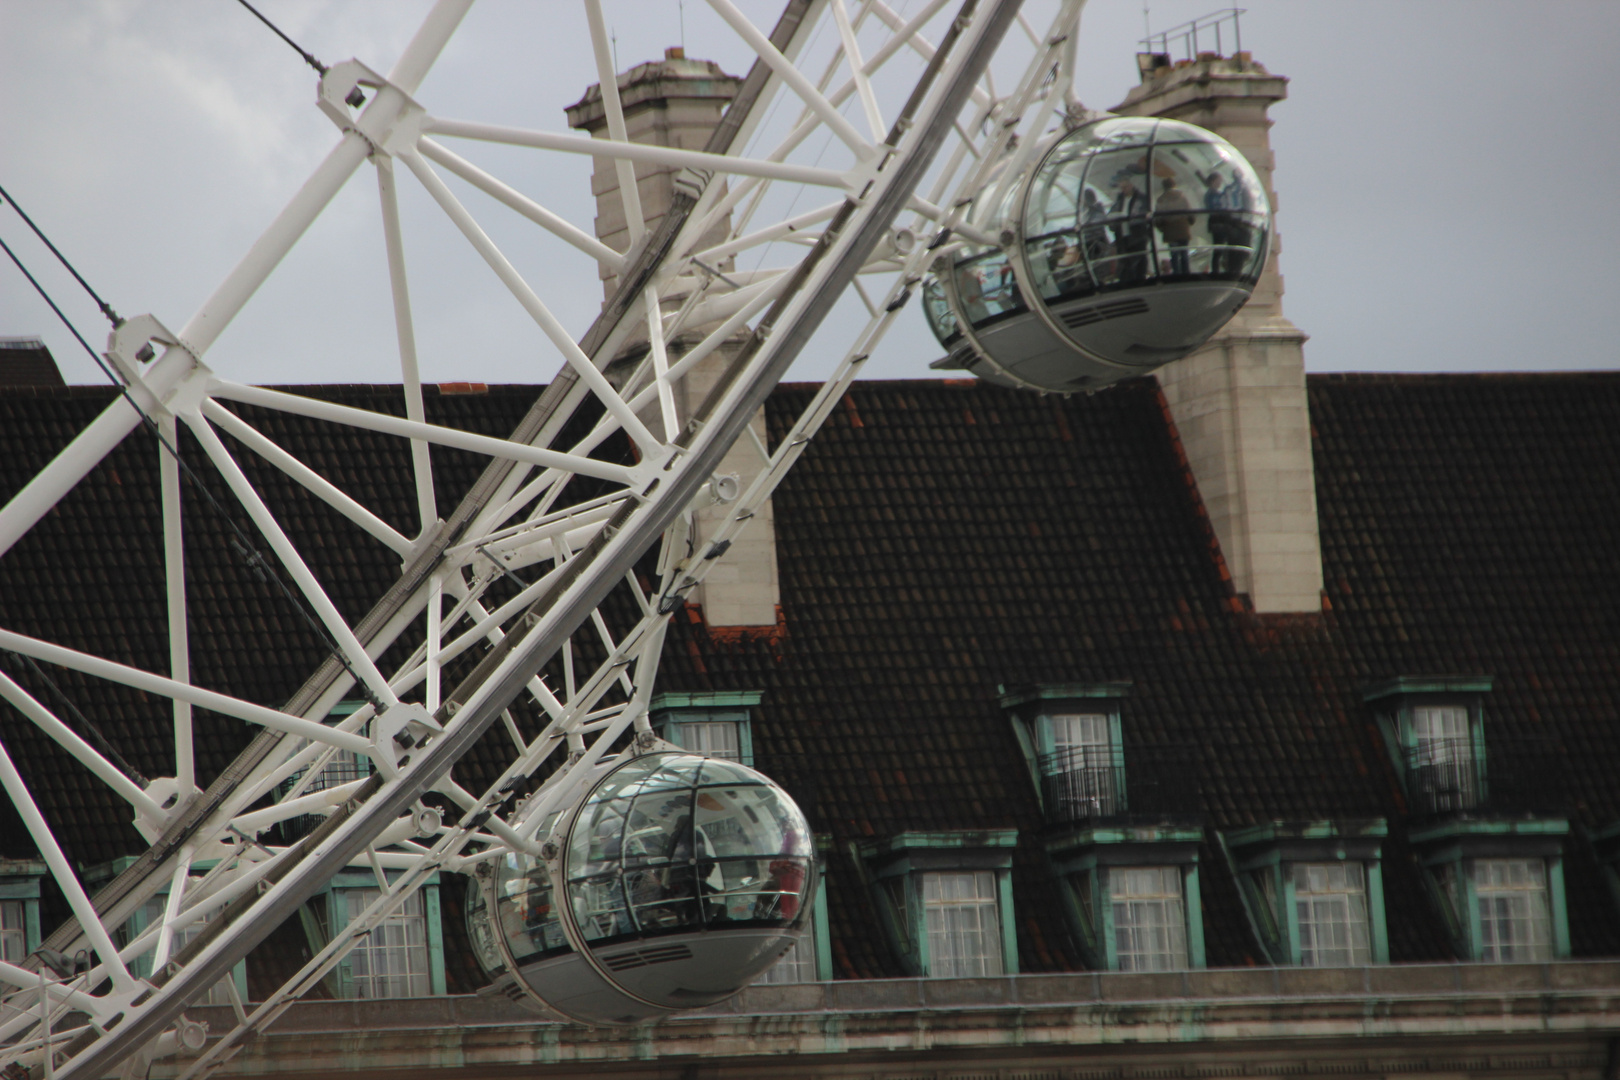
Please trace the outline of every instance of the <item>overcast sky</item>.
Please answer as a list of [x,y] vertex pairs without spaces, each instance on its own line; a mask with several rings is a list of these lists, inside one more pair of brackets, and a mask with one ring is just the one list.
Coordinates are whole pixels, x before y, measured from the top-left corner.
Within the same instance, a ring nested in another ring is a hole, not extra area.
[[[1615,95],[1620,3],[1468,0],[1251,0],[1242,19],[1243,45],[1270,70],[1290,77],[1289,99],[1272,109],[1286,314],[1311,336],[1305,352],[1310,371],[1614,368],[1620,320],[1620,217],[1613,188],[1620,173],[1620,95]],[[232,0],[0,0],[0,181],[123,315],[151,312],[173,328],[182,326],[336,140],[335,129],[312,105],[314,73]],[[255,382],[398,381],[373,177],[365,167],[208,356],[229,377]],[[595,80],[578,4],[480,0],[418,96],[432,113],[564,130],[562,109]],[[426,380],[545,381],[559,361],[521,310],[409,180],[401,181]],[[262,0],[261,9],[328,64],[352,56],[386,72],[428,7],[420,0],[374,3]],[[689,53],[743,74],[745,51],[700,0],[605,0],[623,69],[683,40]],[[1082,27],[1080,95],[1093,108],[1116,104],[1132,84],[1145,15],[1140,0],[1091,0]],[[467,199],[575,334],[587,326],[601,294],[588,264]],[[43,335],[71,383],[102,378],[12,266],[0,262],[0,335]],[[591,220],[587,159],[495,154],[520,188],[587,229]],[[99,350],[107,326],[8,208],[0,208],[0,235],[31,266]],[[869,377],[923,377],[938,351],[914,307],[865,370]],[[852,332],[847,306],[806,353],[790,378],[824,375]],[[1207,0],[1152,0],[1145,19],[1157,31],[1211,10]],[[771,25],[776,2],[744,4],[757,25]]]

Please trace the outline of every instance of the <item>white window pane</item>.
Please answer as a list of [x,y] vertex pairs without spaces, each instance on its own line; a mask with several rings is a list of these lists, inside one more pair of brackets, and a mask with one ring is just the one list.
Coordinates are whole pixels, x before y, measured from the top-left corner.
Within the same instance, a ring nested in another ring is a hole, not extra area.
[[1481,932],[1481,959],[1498,962],[1540,962],[1552,959],[1552,934],[1545,865],[1542,860],[1478,859],[1472,866]]
[[1003,974],[1000,934],[1000,923],[995,874],[989,871],[926,873],[922,875],[924,929],[927,936],[929,959],[929,975],[936,977],[971,977]]
[[24,901],[0,901],[0,960],[17,963],[24,959],[27,953],[26,942]]
[[1060,751],[1085,749],[1094,752],[1106,752],[1110,743],[1110,734],[1108,718],[1105,714],[1065,714],[1050,717],[1053,735],[1054,748]]
[[[350,976],[351,993],[358,998],[388,998],[426,996],[431,993],[431,983],[423,899],[419,891],[411,895],[357,944],[346,959]],[[348,889],[341,894],[348,921],[353,920],[382,895],[375,889]]]
[[1364,868],[1361,863],[1292,864],[1292,876],[1295,887],[1295,910],[1302,966],[1353,966],[1371,963],[1371,940],[1367,906]]
[[680,741],[683,748],[694,753],[736,761],[741,761],[739,727],[737,721],[705,721],[679,724]]
[[1179,970],[1187,968],[1186,923],[1180,869],[1176,867],[1151,867],[1147,868],[1111,868],[1108,873],[1113,915],[1116,961],[1120,971],[1160,971]]

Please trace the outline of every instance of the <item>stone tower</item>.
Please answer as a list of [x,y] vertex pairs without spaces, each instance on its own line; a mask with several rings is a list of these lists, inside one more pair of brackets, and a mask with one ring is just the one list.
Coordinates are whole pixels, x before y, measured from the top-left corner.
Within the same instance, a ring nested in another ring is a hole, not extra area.
[[[634,142],[701,151],[742,82],[709,61],[687,59],[680,48],[670,48],[663,60],[639,64],[616,78],[628,136]],[[772,505],[768,499],[690,599],[701,606],[709,627],[775,627],[779,597]],[[631,242],[614,161],[595,157],[592,186],[597,205],[596,236],[613,249],[626,252]],[[675,167],[637,163],[634,171],[647,231],[655,229],[672,201]],[[681,423],[699,406],[737,352],[728,345],[712,353],[677,387],[676,404]],[[599,84],[566,110],[569,125],[601,138],[607,136],[607,121]],[[741,439],[717,468],[717,475],[735,475],[745,489],[764,465],[752,439]],[[695,544],[702,545],[726,510],[722,505],[697,511]],[[671,362],[702,339],[703,327],[670,341]],[[605,296],[611,296],[618,283],[610,268],[601,268]],[[763,411],[750,423],[761,444],[766,438]],[[682,294],[672,293],[662,298],[666,312],[677,306]],[[728,223],[719,226],[704,240],[719,243]],[[724,262],[715,269],[725,272],[730,266]]]
[[[1237,590],[1247,594],[1259,613],[1300,613],[1321,611],[1322,573],[1303,354],[1306,336],[1282,314],[1283,279],[1278,269],[1281,240],[1274,232],[1265,271],[1249,303],[1200,351],[1160,370],[1157,377],[1169,403]],[[1275,161],[1269,142],[1269,106],[1286,98],[1287,78],[1270,74],[1244,51],[1227,58],[1208,52],[1172,65],[1143,64],[1143,79],[1113,111],[1124,115],[1168,117],[1196,124],[1222,135],[1248,158],[1263,182],[1274,211],[1279,207],[1272,180]]]

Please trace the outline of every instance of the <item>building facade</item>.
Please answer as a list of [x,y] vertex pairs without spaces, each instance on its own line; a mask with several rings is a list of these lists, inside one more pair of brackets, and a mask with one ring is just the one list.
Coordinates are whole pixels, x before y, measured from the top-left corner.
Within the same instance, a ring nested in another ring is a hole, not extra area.
[[[824,868],[808,938],[759,984],[720,1006],[630,1030],[594,1030],[537,1017],[488,978],[467,916],[469,881],[447,873],[228,1067],[239,1075],[696,1076],[1043,1078],[1261,1075],[1611,1077],[1620,1075],[1620,590],[1612,555],[1620,541],[1620,374],[1307,376],[1274,264],[1247,312],[1198,356],[1092,396],[1040,397],[959,379],[856,383],[782,487],[751,554],[757,572],[673,613],[654,721],[670,741],[753,764],[780,782],[807,812]],[[137,432],[0,563],[0,625],[162,671],[164,647],[130,632],[162,598],[163,560],[155,528],[116,535],[92,522],[156,520],[157,456]],[[188,575],[215,586],[191,613],[197,681],[252,701],[283,701],[323,651],[232,551],[227,528],[201,513],[188,519]],[[1150,71],[1120,110],[1177,116],[1220,129],[1271,176],[1266,113],[1285,85],[1242,54]],[[145,846],[116,803],[9,709],[0,733],[87,881]],[[243,416],[387,521],[415,513],[402,444],[243,406]],[[336,879],[190,1014],[224,1030],[238,1005],[273,989],[365,901],[370,869]],[[108,401],[104,389],[0,382],[0,499],[7,498]],[[393,580],[390,553],[337,543],[333,513],[268,467],[252,475],[338,602],[358,611]],[[62,675],[55,685],[137,771],[164,773],[168,718],[139,693]],[[0,947],[28,952],[65,911],[14,818],[0,819]],[[428,420],[496,436],[511,430],[539,389],[458,384],[428,395]],[[698,63],[677,58],[623,76],[625,99],[661,119],[658,95],[689,74],[723,98],[724,82]],[[371,410],[404,412],[397,386],[318,386],[299,391]],[[478,475],[473,455],[434,450],[435,487],[451,500]],[[757,422],[773,445],[814,391],[785,384]],[[206,634],[212,619],[262,619],[263,644],[250,655]],[[200,774],[222,769],[246,739],[234,725],[204,717],[212,742]],[[7,672],[41,698],[53,693],[38,671]]]

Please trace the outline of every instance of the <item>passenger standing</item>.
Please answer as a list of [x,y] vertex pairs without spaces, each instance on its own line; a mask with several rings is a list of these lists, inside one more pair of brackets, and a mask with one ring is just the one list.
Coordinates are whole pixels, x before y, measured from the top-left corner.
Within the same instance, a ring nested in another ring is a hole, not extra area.
[[1230,181],[1223,190],[1223,202],[1229,213],[1227,263],[1227,272],[1234,277],[1241,276],[1250,258],[1253,235],[1247,212],[1252,209],[1250,195],[1237,169],[1232,169]]
[[1113,222],[1121,283],[1129,283],[1144,280],[1147,275],[1147,261],[1146,252],[1150,241],[1146,196],[1136,188],[1135,181],[1128,175],[1118,178],[1118,194],[1109,212]]
[[1190,213],[1191,205],[1186,196],[1178,187],[1173,177],[1165,177],[1155,209],[1155,225],[1169,248],[1169,274],[1185,276],[1190,274],[1188,248],[1193,220]]

